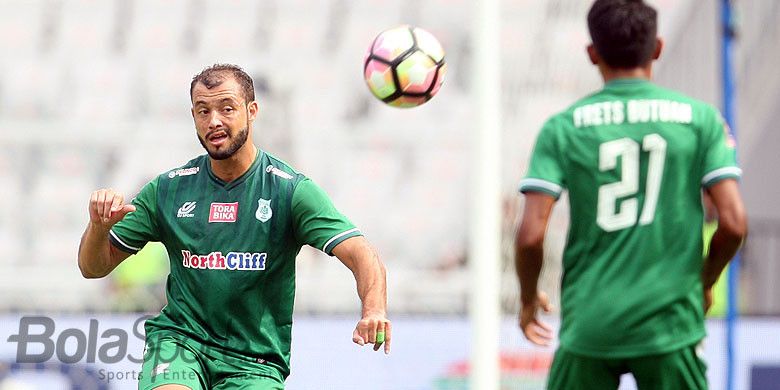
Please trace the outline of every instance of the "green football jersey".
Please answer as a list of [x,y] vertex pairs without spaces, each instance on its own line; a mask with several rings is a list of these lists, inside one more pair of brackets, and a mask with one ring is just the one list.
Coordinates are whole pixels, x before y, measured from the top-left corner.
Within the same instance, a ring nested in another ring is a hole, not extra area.
[[160,175],[143,187],[132,203],[138,208],[112,227],[109,238],[113,245],[125,252],[135,253],[149,241],[160,241],[165,245],[170,259],[170,270],[166,290],[168,303],[158,316],[146,322],[147,336],[156,332],[175,332],[208,346],[266,363],[285,377],[289,375],[290,344],[295,287],[295,258],[304,243],[331,255],[334,247],[344,240],[362,234],[334,206],[327,195],[309,179],[266,152],[259,151],[255,161],[244,175],[228,183],[217,178],[211,170],[209,159],[204,155],[190,161],[182,167]]
[[702,227],[703,219],[701,190],[725,178],[736,178],[742,173],[736,165],[734,143],[718,111],[712,106],[640,79],[623,79],[608,82],[603,89],[581,100],[548,120],[538,136],[527,175],[520,184],[520,192],[542,192],[558,198],[564,189],[569,191],[570,223],[563,259],[560,342],[562,347],[576,353],[597,357],[628,357],[668,352],[694,343],[704,337],[702,282]]

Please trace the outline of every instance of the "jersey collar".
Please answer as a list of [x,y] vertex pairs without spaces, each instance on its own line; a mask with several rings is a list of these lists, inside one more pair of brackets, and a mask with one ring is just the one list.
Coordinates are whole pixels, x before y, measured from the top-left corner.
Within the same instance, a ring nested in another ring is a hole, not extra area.
[[605,88],[609,88],[627,86],[642,86],[652,84],[649,80],[642,78],[619,78],[611,80],[604,85]]
[[206,155],[206,170],[210,179],[220,186],[226,188],[224,189],[229,190],[239,185],[245,181],[249,177],[253,175],[256,170],[257,166],[261,163],[263,151],[259,148],[257,148],[257,153],[254,160],[246,172],[239,177],[234,180],[230,182],[226,182],[215,175],[212,170],[211,165],[211,161]]

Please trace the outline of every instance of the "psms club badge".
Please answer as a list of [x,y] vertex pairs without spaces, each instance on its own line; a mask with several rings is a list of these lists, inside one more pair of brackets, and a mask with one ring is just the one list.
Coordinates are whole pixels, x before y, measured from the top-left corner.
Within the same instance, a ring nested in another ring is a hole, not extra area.
[[268,221],[272,217],[273,213],[270,205],[272,200],[266,200],[262,198],[258,200],[258,208],[255,214],[256,217],[259,221],[264,222]]

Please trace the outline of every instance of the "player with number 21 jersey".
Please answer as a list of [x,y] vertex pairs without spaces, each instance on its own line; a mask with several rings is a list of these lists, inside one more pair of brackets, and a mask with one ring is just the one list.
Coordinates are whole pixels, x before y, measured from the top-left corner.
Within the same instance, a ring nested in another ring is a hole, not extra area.
[[565,188],[570,194],[571,223],[563,261],[561,345],[572,352],[603,357],[633,356],[667,352],[695,342],[704,336],[701,288],[694,287],[701,283],[702,245],[701,235],[703,215],[700,186],[689,182],[696,178],[704,188],[724,178],[736,178],[742,173],[735,163],[734,143],[716,108],[642,79],[617,79],[607,83],[602,90],[579,101],[547,122],[539,134],[526,178],[521,181],[520,190],[542,192],[558,197]]

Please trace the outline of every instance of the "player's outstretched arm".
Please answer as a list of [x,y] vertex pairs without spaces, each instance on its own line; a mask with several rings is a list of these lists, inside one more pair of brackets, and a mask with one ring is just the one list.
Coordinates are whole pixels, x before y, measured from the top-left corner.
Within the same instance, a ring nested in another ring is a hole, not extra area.
[[705,298],[705,313],[711,304],[711,295],[710,291],[727,264],[733,258],[747,234],[747,219],[736,180],[732,179],[723,179],[707,189],[718,212],[718,227],[711,240],[708,256],[704,263],[702,276]]
[[110,189],[100,189],[91,194],[89,205],[89,212],[90,220],[80,242],[78,254],[78,264],[82,274],[86,278],[98,278],[106,276],[120,263],[130,255],[115,248],[108,240],[109,231],[113,225],[122,219],[126,214],[135,210],[135,205],[125,204],[123,195]]
[[356,281],[358,294],[362,303],[362,316],[353,333],[353,342],[360,345],[373,344],[375,352],[384,344],[384,352],[389,355],[391,343],[391,323],[386,317],[387,300],[386,277],[385,267],[377,253],[364,237],[359,236],[348,239],[338,244],[333,250],[333,254],[343,262],[352,272]]
[[549,325],[538,319],[537,314],[539,309],[549,312],[552,308],[545,293],[538,291],[538,281],[541,271],[543,260],[543,247],[546,230],[551,212],[555,201],[554,197],[543,193],[530,192],[526,193],[524,214],[515,239],[515,260],[516,270],[520,286],[521,304],[521,310],[519,324],[526,338],[533,343],[539,345],[548,345],[552,337],[552,330]]

